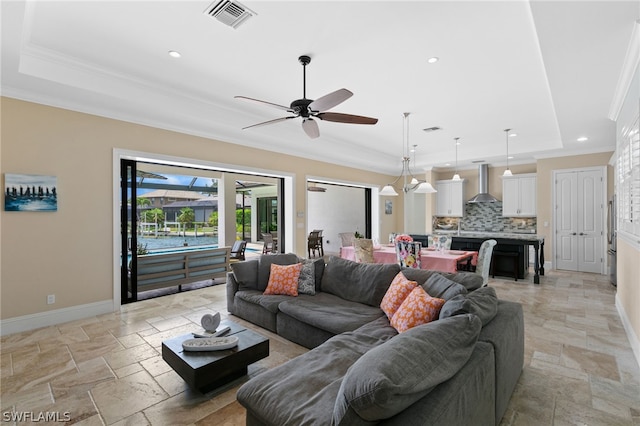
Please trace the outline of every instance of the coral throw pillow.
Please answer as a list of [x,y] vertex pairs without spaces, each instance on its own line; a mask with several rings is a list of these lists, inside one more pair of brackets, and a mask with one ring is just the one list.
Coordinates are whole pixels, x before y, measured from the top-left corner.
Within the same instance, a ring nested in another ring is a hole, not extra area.
[[391,325],[400,333],[408,330],[419,325],[428,323],[438,318],[441,309],[446,300],[432,297],[421,287],[417,286],[402,303],[390,321]]
[[380,307],[385,313],[390,320],[396,312],[403,302],[413,289],[417,287],[417,282],[408,280],[401,271],[399,272],[393,280],[382,301]]
[[266,288],[263,294],[268,295],[281,295],[298,296],[298,283],[299,277],[302,267],[302,263],[296,263],[298,264],[284,265],[271,264],[269,280]]

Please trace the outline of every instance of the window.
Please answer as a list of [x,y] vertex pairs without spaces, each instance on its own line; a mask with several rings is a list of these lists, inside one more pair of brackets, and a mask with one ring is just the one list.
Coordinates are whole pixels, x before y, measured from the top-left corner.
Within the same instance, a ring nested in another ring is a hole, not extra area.
[[639,117],[637,114],[628,126],[623,126],[618,143],[617,151],[616,176],[616,186],[618,193],[618,216],[619,230],[631,233],[636,236],[640,236],[640,126]]

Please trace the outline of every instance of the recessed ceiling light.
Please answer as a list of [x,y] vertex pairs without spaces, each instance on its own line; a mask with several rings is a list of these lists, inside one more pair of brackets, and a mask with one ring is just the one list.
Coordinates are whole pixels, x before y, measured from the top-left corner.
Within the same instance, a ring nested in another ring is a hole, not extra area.
[[578,143],[579,142],[583,142],[588,140],[588,137],[583,137],[585,136],[577,138]]
[[509,159],[513,159],[515,157],[511,156],[506,157]]
[[431,57],[426,61],[431,64],[435,63],[439,61],[439,58],[437,57]]
[[517,135],[517,133],[511,133],[510,132],[509,137],[516,137]]
[[445,163],[445,166],[449,166],[452,164],[450,163]]
[[169,56],[171,56],[173,58],[180,58],[182,56],[180,52],[172,50],[171,50],[169,51],[168,52]]

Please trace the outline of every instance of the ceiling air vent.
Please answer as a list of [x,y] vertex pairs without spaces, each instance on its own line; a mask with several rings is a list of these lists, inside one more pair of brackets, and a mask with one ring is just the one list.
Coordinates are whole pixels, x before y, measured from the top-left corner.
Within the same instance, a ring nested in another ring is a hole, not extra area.
[[235,29],[237,28],[248,19],[257,14],[238,2],[226,0],[221,0],[210,5],[204,12],[206,14]]
[[429,127],[422,130],[426,132],[431,132],[441,130],[441,128],[437,126],[432,126],[434,127]]

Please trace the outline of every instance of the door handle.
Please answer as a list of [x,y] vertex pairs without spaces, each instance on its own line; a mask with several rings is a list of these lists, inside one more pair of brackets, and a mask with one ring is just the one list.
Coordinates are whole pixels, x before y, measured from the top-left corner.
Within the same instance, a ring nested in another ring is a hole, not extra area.
[[580,232],[579,234],[580,236],[587,235],[585,233]]
[[575,232],[574,232],[570,235],[574,235],[574,236],[578,234]]

